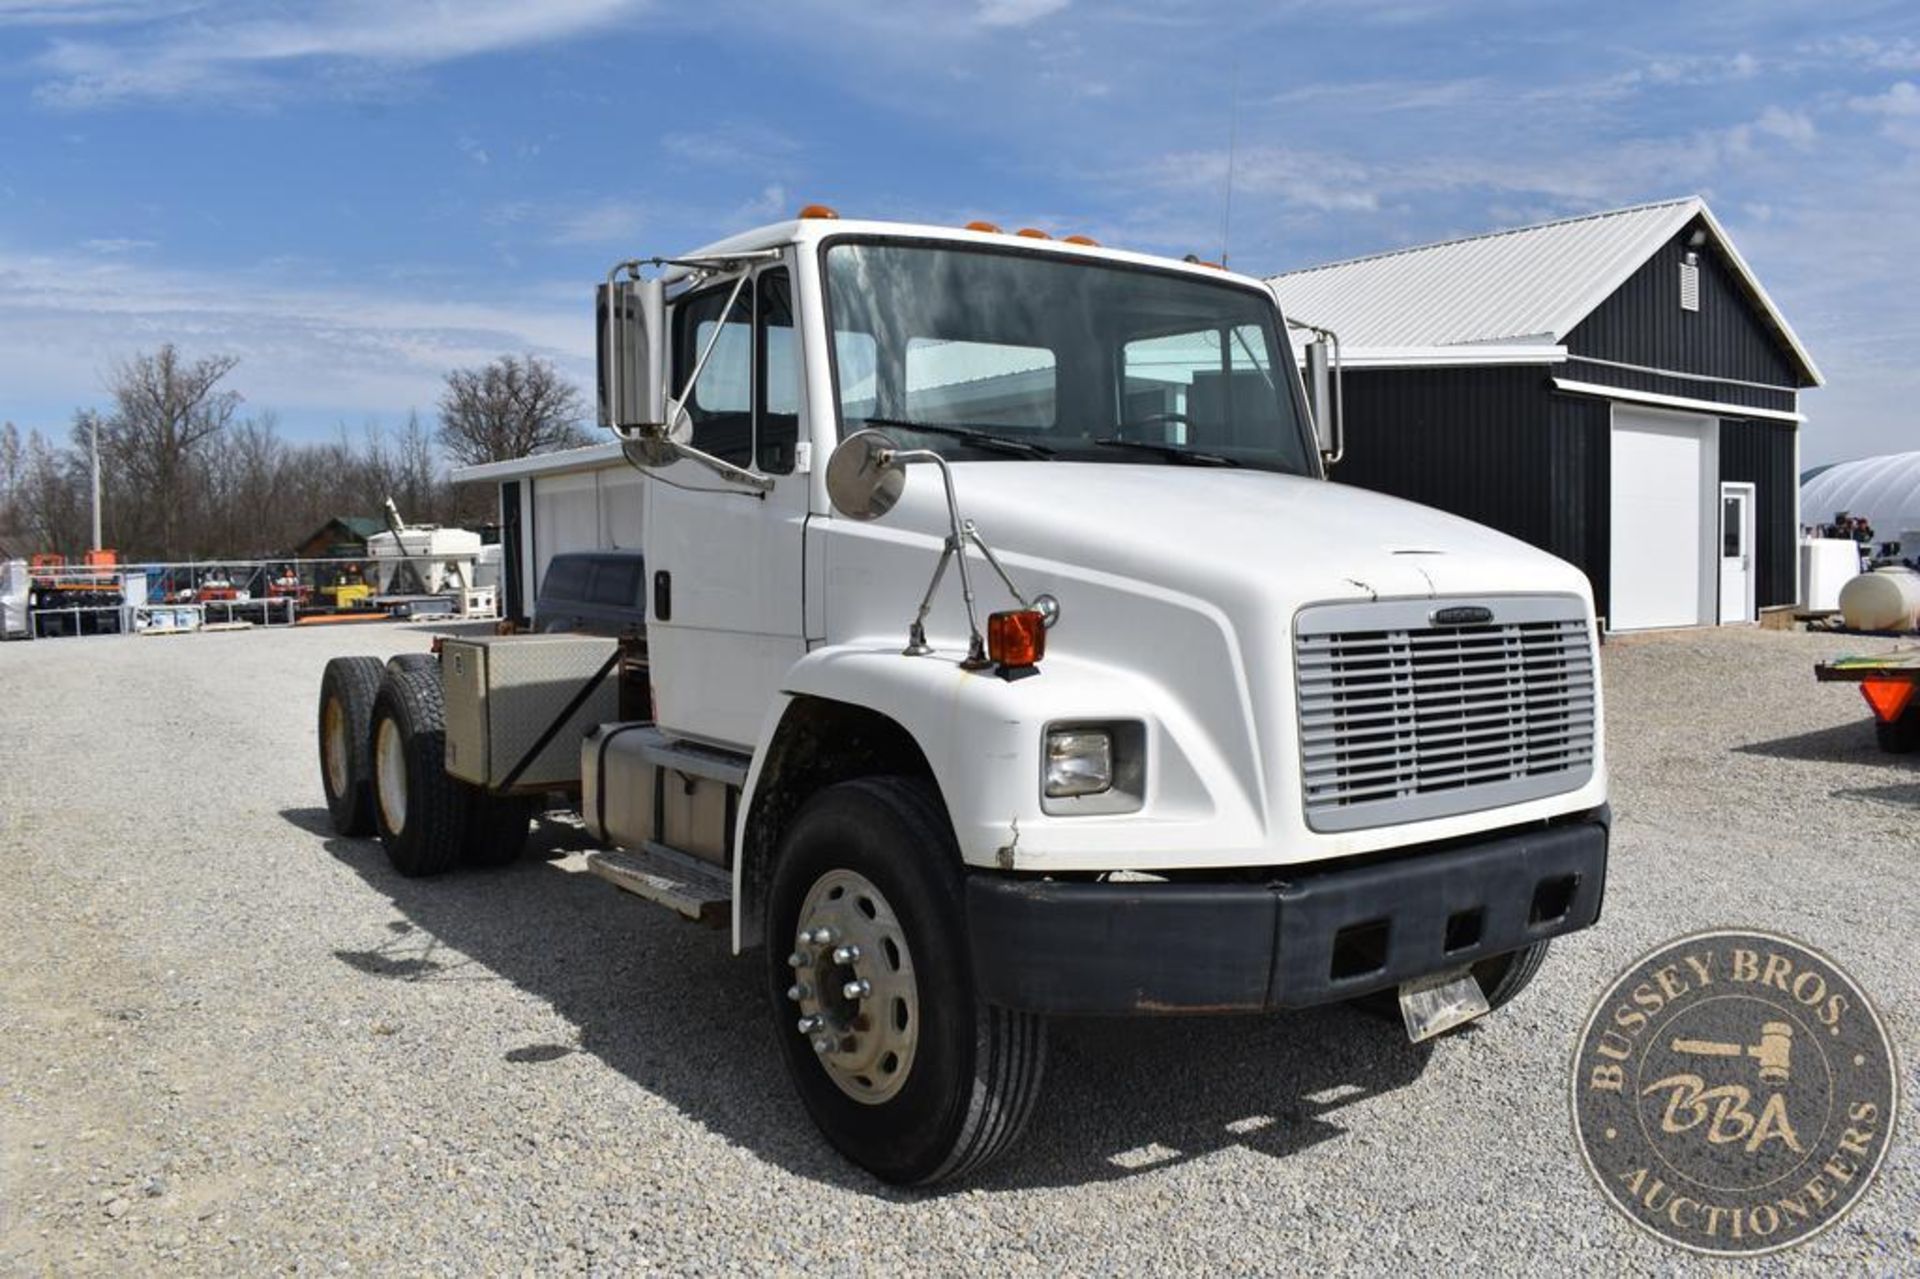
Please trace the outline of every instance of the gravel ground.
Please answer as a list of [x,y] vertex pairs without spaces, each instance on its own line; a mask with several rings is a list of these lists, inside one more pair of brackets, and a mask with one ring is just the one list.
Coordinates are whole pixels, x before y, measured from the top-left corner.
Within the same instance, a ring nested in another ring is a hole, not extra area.
[[1746,1269],[1920,1271],[1920,930],[1914,766],[1878,754],[1855,692],[1811,681],[1814,659],[1885,642],[1743,630],[1614,642],[1605,657],[1616,828],[1607,912],[1599,927],[1563,942],[1531,991],[1498,1017],[1422,1049],[1383,1023],[1340,1008],[1278,1018],[1057,1024],[1045,1097],[1026,1143],[972,1186],[922,1196],[881,1189],[827,1150],[802,1114],[772,1054],[754,963],[730,958],[725,939],[623,896],[582,871],[578,830],[551,822],[512,870],[413,883],[391,874],[376,843],[331,837],[316,778],[312,710],[323,660],[339,652],[424,650],[427,633],[398,626],[27,644],[0,650],[0,1270],[16,1273],[239,1272],[1034,1271],[1676,1272],[1694,1260],[1641,1235],[1603,1203],[1574,1151],[1566,1103],[1568,1053],[1591,1002],[1635,956],[1674,935],[1724,923],[1782,930],[1829,951],[1879,1000],[1906,1062],[1903,1125],[1877,1187],[1846,1221],[1810,1245]]

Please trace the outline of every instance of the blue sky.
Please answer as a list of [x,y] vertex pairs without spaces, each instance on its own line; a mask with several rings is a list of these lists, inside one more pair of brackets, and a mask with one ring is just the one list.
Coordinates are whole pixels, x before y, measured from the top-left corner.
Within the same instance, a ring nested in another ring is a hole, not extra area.
[[1437,238],[1685,193],[1703,193],[1822,365],[1831,385],[1807,397],[1806,462],[1920,446],[1911,407],[1920,402],[1920,8],[1909,4],[1323,2],[1095,4],[1072,0],[898,0],[887,4],[502,0],[410,4],[372,0],[0,0],[0,417],[54,431],[101,393],[113,361],[164,341],[242,357],[231,384],[297,438],[430,411],[445,369],[531,349],[589,380],[591,285],[616,255],[669,252],[824,201],[851,215],[1047,226],[1146,251],[1219,253],[1230,119],[1238,118],[1230,251],[1235,267],[1262,273]]

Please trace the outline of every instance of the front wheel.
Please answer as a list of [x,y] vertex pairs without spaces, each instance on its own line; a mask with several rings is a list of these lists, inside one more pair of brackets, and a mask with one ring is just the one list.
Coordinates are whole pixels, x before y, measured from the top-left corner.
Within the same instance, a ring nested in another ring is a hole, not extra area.
[[767,904],[768,976],[777,1039],[794,1085],[820,1130],[842,1154],[883,1180],[898,1184],[927,1184],[973,1172],[1012,1145],[1031,1116],[1045,1058],[1045,1024],[1039,1017],[984,1004],[975,995],[965,924],[963,874],[944,812],[929,785],[911,779],[881,776],[834,785],[807,802],[782,841]]

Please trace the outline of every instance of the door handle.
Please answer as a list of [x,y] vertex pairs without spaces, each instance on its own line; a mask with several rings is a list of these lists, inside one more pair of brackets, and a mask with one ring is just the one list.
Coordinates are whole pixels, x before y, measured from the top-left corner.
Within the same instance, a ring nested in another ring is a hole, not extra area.
[[669,621],[672,615],[671,582],[670,572],[663,570],[656,570],[653,580],[653,620]]

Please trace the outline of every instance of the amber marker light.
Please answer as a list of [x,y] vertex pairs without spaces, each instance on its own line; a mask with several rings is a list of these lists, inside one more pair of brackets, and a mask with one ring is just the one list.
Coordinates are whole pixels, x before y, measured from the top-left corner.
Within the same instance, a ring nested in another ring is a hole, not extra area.
[[810,219],[820,219],[835,220],[840,216],[836,210],[829,206],[822,204],[815,203],[804,206],[799,212],[798,217],[803,220]]
[[1002,234],[1002,228],[997,224],[983,220],[974,220],[965,224],[964,229],[972,231],[993,234]]
[[1038,610],[1024,609],[992,613],[988,620],[988,654],[992,661],[1005,668],[1028,668],[1036,666],[1045,655],[1046,633],[1043,616]]
[[1063,237],[1063,242],[1065,243],[1088,247],[1099,247],[1099,242],[1091,237],[1081,234],[1074,234]]
[[1901,680],[1867,679],[1860,686],[1862,694],[1879,722],[1891,724],[1899,719],[1912,697],[1914,687],[1913,683]]
[[1029,227],[1017,230],[1015,234],[1020,237],[1046,240],[1052,238],[1046,231],[1036,228]]

